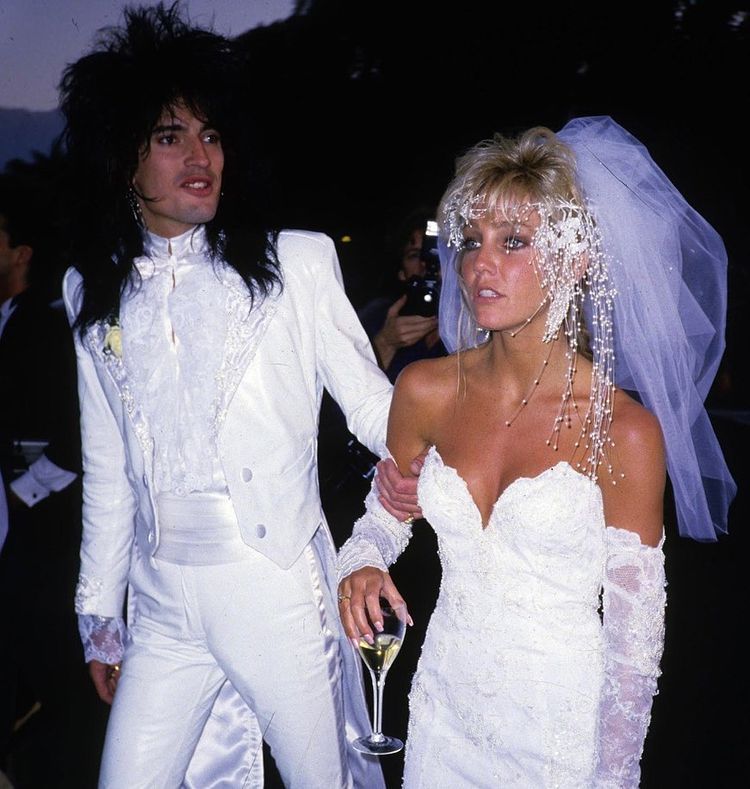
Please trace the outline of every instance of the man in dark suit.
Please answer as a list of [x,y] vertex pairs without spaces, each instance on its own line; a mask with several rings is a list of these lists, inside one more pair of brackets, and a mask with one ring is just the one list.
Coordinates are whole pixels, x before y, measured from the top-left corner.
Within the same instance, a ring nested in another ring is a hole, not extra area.
[[8,509],[8,532],[0,553],[0,768],[9,774],[16,787],[94,787],[97,766],[90,757],[99,751],[106,714],[106,706],[98,702],[88,680],[72,607],[80,540],[80,438],[74,350],[65,312],[51,301],[60,287],[51,270],[53,240],[50,218],[36,194],[17,178],[0,176],[0,467]]

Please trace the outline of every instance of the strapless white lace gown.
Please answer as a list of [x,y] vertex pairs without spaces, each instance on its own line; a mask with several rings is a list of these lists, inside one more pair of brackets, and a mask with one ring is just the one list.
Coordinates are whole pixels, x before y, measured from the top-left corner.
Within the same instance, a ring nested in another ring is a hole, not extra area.
[[410,714],[403,786],[408,789],[474,787],[592,787],[598,715],[604,668],[603,640],[599,608],[605,561],[605,527],[601,493],[597,485],[563,461],[534,478],[519,478],[506,489],[495,504],[486,527],[463,479],[431,448],[420,476],[419,495],[423,512],[437,534],[443,571],[439,600],[431,618],[409,698]]

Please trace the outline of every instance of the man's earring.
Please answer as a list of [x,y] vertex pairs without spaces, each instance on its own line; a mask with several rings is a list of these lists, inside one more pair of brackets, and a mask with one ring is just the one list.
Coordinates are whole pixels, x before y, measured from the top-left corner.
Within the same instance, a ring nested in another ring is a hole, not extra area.
[[145,228],[145,221],[135,192],[131,186],[127,188],[126,197],[134,219],[137,225],[142,228]]

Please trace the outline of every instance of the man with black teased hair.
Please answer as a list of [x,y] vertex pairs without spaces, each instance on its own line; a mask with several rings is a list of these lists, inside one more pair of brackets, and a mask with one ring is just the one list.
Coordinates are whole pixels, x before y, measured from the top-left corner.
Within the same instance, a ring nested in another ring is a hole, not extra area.
[[[296,230],[270,231],[262,221],[262,199],[244,159],[257,153],[235,89],[241,73],[229,40],[183,21],[178,5],[125,9],[124,26],[105,31],[96,49],[67,68],[60,83],[66,145],[75,178],[71,185],[78,215],[73,228],[73,266],[65,277],[64,294],[77,345],[83,439],[84,529],[76,607],[90,671],[101,698],[113,703],[99,782],[105,787],[206,786],[229,764],[236,786],[262,786],[260,731],[288,787],[379,787],[384,783],[377,761],[357,754],[346,741],[369,729],[358,656],[343,634],[337,614],[333,543],[321,508],[317,476],[318,413],[324,387],[330,391],[346,415],[349,427],[367,447],[383,456],[391,386],[377,366],[369,342],[344,292],[334,245],[326,235]],[[252,711],[256,724],[252,732],[230,726],[219,713],[204,731],[217,695],[235,715],[241,710],[235,691]],[[235,754],[252,751],[240,766]]]

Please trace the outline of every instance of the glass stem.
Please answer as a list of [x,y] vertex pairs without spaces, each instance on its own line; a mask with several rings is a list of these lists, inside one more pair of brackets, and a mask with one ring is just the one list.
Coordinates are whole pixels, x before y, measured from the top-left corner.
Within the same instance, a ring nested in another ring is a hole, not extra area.
[[371,672],[371,676],[373,689],[373,733],[371,739],[376,742],[382,742],[385,738],[382,732],[382,711],[383,693],[385,681],[385,672],[378,674]]

